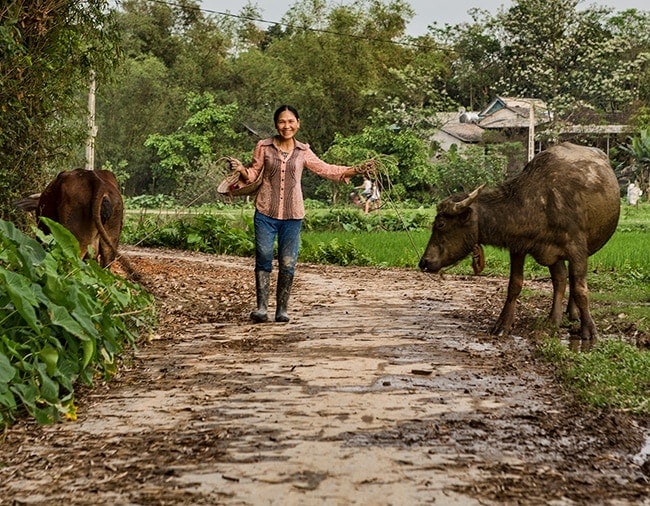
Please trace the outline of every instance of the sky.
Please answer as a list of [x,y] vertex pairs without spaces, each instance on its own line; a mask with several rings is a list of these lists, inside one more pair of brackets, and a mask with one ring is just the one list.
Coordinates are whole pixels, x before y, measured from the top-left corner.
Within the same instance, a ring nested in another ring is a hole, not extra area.
[[[427,32],[427,27],[435,21],[441,26],[471,21],[468,11],[472,8],[478,7],[494,14],[502,7],[509,8],[513,3],[508,0],[407,0],[415,12],[415,16],[407,28],[407,34],[415,36],[422,35]],[[296,1],[293,0],[200,0],[201,6],[206,9],[217,12],[237,14],[242,7],[249,3],[258,7],[262,15],[262,19],[272,22],[279,22],[282,17]],[[578,7],[587,7],[592,5],[613,7],[616,11],[634,8],[641,10],[650,10],[647,0],[583,0]],[[336,0],[332,3],[344,4],[351,3],[345,0]]]

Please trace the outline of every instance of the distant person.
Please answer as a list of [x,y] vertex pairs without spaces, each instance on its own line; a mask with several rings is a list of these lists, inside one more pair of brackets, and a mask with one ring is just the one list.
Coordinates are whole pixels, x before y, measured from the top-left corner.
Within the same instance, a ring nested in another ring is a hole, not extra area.
[[371,197],[372,193],[372,189],[373,185],[371,180],[370,180],[368,176],[364,175],[363,183],[359,186],[354,187],[357,189],[361,189],[362,191],[360,193],[364,200],[365,201],[366,201]]
[[633,182],[628,184],[627,193],[627,201],[629,205],[634,205],[634,206],[638,205],[638,201],[640,197],[643,193],[639,187]]
[[279,269],[277,283],[275,322],[289,322],[288,303],[299,252],[301,226],[305,213],[301,182],[303,171],[307,169],[324,178],[331,180],[348,182],[352,176],[375,170],[371,161],[359,167],[333,165],[320,160],[307,144],[294,139],[301,125],[298,111],[290,105],[282,105],[274,113],[274,124],[278,134],[258,142],[254,150],[252,162],[248,168],[240,164],[236,168],[246,182],[256,181],[263,170],[261,183],[255,198],[254,228],[255,234],[255,270],[257,307],[249,316],[255,323],[268,322],[267,313],[270,277],[274,255],[274,244],[277,238]]
[[372,184],[371,193],[365,204],[365,214],[368,214],[371,206],[375,206],[379,204],[380,197],[380,193],[379,186],[377,181]]

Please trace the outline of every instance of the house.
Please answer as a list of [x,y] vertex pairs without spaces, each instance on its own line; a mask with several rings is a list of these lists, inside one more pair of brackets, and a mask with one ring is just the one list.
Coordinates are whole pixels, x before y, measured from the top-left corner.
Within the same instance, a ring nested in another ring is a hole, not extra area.
[[442,150],[447,151],[454,145],[460,148],[470,144],[475,144],[481,142],[484,131],[484,129],[474,122],[474,115],[461,111],[462,112],[440,113],[436,116],[440,126],[432,138],[433,141],[437,142]]
[[[550,123],[551,115],[545,103],[538,99],[524,99],[505,97],[497,97],[485,108],[479,112],[469,112],[462,110],[456,113],[440,113],[437,118],[441,125],[433,138],[440,145],[443,150],[447,150],[455,143],[461,150],[464,145],[478,143],[482,141],[484,133],[489,130],[503,132],[509,137],[521,135],[522,131],[528,132],[532,120],[534,129],[539,125]],[[530,114],[532,104],[533,110],[532,119]]]
[[496,129],[500,130],[509,129],[528,129],[532,123],[535,128],[541,125],[550,123],[552,116],[544,101],[537,99],[523,98],[501,97],[496,96],[488,106],[478,113],[480,126],[486,129]]
[[[442,149],[447,150],[455,143],[459,149],[468,144],[481,142],[486,131],[498,132],[508,139],[518,140],[528,146],[528,159],[544,148],[540,133],[549,132],[546,137],[583,143],[587,142],[609,152],[610,138],[630,132],[631,128],[627,125],[617,124],[583,124],[577,125],[566,122],[562,124],[554,124],[552,114],[545,102],[539,99],[496,96],[483,110],[477,113],[469,113],[463,110],[455,113],[442,113],[437,116],[441,126],[433,139],[439,143]],[[555,130],[551,135],[552,126]]]

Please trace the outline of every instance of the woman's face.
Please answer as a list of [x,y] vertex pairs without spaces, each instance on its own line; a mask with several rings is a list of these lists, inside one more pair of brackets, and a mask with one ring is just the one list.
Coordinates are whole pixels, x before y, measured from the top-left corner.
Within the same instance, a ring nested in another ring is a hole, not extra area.
[[289,140],[294,137],[299,129],[300,125],[300,120],[296,118],[294,114],[290,110],[282,111],[278,117],[276,124],[276,129],[281,138],[285,140]]

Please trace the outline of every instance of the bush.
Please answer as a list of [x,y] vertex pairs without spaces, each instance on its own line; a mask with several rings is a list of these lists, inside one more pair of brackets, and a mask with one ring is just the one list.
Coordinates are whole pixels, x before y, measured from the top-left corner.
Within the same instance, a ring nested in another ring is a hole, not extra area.
[[141,195],[127,198],[125,202],[125,207],[129,209],[170,209],[176,207],[176,202],[173,196],[161,194],[153,195],[148,195]]
[[135,244],[146,247],[165,247],[177,249],[219,254],[227,254],[241,256],[253,256],[255,251],[252,218],[244,216],[240,227],[233,226],[231,219],[203,213],[197,215],[171,219],[142,219],[136,223],[132,222],[126,222],[123,233],[123,239],[126,243]]
[[74,389],[77,380],[90,386],[96,373],[108,379],[117,371],[116,362],[125,345],[134,346],[139,333],[150,329],[154,323],[155,311],[152,297],[137,286],[101,267],[94,261],[85,262],[80,259],[78,243],[71,233],[56,222],[46,220],[53,236],[37,232],[42,243],[21,233],[10,222],[0,221],[0,275],[2,282],[0,299],[0,426],[9,426],[20,411],[25,410],[40,423],[53,423],[62,416],[75,418]]

